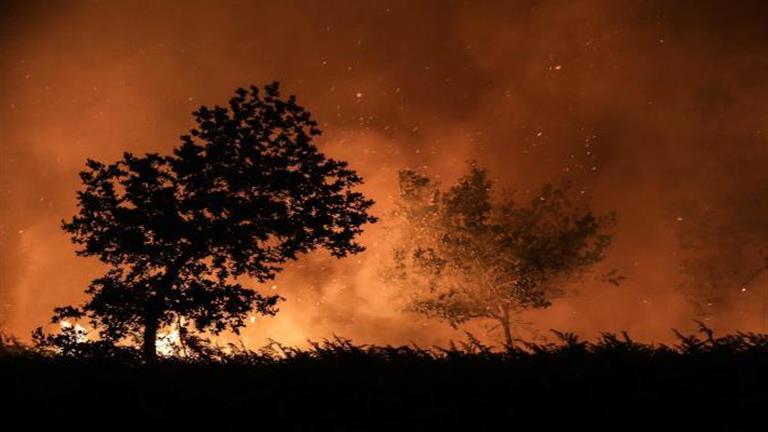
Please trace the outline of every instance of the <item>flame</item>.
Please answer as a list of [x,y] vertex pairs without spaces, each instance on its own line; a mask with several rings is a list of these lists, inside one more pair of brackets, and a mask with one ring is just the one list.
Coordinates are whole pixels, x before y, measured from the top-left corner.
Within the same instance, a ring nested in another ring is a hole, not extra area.
[[181,349],[181,342],[178,330],[174,329],[167,332],[159,332],[158,334],[156,347],[158,355],[168,357],[176,355],[183,355],[183,351]]
[[79,343],[85,342],[89,340],[88,336],[88,332],[85,327],[84,327],[78,323],[73,323],[66,319],[60,321],[59,325],[62,330],[73,329],[75,334],[76,340]]

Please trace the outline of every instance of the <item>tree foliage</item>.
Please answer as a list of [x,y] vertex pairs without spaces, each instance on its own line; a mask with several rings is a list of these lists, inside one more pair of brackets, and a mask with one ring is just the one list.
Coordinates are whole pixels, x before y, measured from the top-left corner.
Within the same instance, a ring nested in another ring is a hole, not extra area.
[[376,221],[367,212],[373,202],[353,189],[363,181],[345,162],[326,157],[311,141],[321,133],[309,112],[297,104],[294,97],[282,98],[276,82],[262,88],[238,89],[227,106],[202,107],[193,113],[196,125],[171,155],[147,154],[140,157],[126,152],[120,160],[106,164],[89,159],[80,177],[84,188],[78,192],[78,213],[62,227],[79,247],[80,256],[96,256],[110,267],[86,289],[89,299],[83,306],[58,308],[54,320],[87,317],[105,340],[116,341],[142,334],[145,358],[154,358],[157,329],[172,324],[190,323],[199,331],[239,331],[251,310],[261,314],[275,314],[279,296],[263,296],[240,283],[244,274],[260,282],[274,278],[286,262],[317,248],[325,248],[338,258],[364,250],[355,239],[364,224]]
[[[603,259],[612,237],[604,231],[614,220],[613,215],[596,217],[586,204],[569,199],[566,189],[547,185],[526,205],[520,206],[510,198],[493,201],[491,184],[486,171],[472,164],[467,174],[444,193],[432,179],[408,169],[399,173],[400,191],[396,213],[404,228],[402,239],[395,249],[392,265],[387,267],[387,279],[402,286],[407,294],[407,309],[446,321],[454,327],[474,319],[493,319],[502,327],[507,345],[512,343],[511,327],[515,315],[526,309],[547,307],[567,282],[579,276]],[[611,274],[612,281],[618,282],[618,276]]]

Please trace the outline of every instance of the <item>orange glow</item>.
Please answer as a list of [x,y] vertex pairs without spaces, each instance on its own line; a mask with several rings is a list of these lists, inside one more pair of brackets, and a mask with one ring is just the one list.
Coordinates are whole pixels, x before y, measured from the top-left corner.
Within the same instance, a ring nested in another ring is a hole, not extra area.
[[[570,180],[603,212],[615,210],[620,219],[605,267],[616,268],[629,279],[619,288],[585,279],[549,310],[530,312],[523,335],[535,337],[554,327],[592,337],[603,331],[628,331],[639,340],[666,341],[673,336],[669,329],[695,330],[696,312],[681,289],[683,260],[698,252],[682,248],[679,233],[715,216],[691,217],[687,212],[692,206],[735,210],[717,213],[725,226],[738,226],[744,238],[768,238],[768,208],[760,194],[768,184],[768,82],[768,32],[758,13],[734,6],[726,21],[740,24],[724,28],[713,7],[672,1],[638,2],[629,8],[611,0],[582,2],[511,2],[507,5],[392,2],[362,5],[352,2],[308,2],[300,7],[290,2],[84,2],[10,7],[0,33],[0,240],[0,328],[26,340],[32,329],[49,321],[53,307],[81,301],[86,284],[103,270],[96,260],[78,258],[58,223],[74,213],[78,174],[86,158],[109,161],[124,152],[168,152],[191,125],[190,112],[202,104],[224,104],[235,87],[277,80],[316,116],[324,132],[317,142],[328,155],[348,161],[367,180],[362,190],[378,202],[372,212],[384,218],[391,207],[399,168],[418,168],[450,184],[470,158],[487,167],[499,186],[525,191],[548,181]],[[385,223],[369,227],[363,236],[368,252],[338,261],[318,252],[291,264],[275,281],[258,288],[287,298],[277,317],[249,320],[241,338],[251,346],[263,345],[268,337],[291,345],[336,334],[363,343],[442,344],[464,332],[398,311],[394,293],[377,278],[376,267],[391,249]],[[768,271],[742,290],[739,284],[722,287],[722,301],[713,310],[711,323],[717,330],[762,330]],[[740,254],[723,252],[722,260],[748,263]]]

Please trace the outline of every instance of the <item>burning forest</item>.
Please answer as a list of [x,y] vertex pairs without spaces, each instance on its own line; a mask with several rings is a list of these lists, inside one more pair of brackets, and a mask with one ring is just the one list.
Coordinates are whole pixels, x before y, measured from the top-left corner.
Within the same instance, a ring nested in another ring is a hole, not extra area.
[[[495,423],[585,428],[686,428],[743,430],[759,420],[768,378],[768,77],[768,7],[764,2],[630,0],[469,2],[405,1],[323,2],[83,1],[4,2],[0,9],[0,184],[0,364],[20,410],[42,407],[46,420],[77,421],[78,404],[54,399],[68,389],[85,398],[103,393],[86,416],[109,423],[124,408],[137,412],[135,420],[176,426],[196,423],[176,412],[191,409],[226,428],[244,424],[235,414],[252,409],[249,400],[269,407],[261,423],[299,430],[438,428],[488,429]],[[305,409],[311,388],[323,402]],[[349,409],[333,409],[332,400],[342,401]]]

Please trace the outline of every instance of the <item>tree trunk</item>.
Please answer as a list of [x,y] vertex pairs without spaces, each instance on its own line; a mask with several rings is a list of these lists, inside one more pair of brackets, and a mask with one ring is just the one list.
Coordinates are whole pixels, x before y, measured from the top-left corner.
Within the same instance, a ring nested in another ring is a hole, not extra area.
[[509,311],[508,307],[503,307],[501,320],[501,325],[503,329],[505,338],[505,345],[510,349],[513,345],[513,340],[511,332],[510,323],[510,318]]
[[146,363],[155,363],[157,359],[157,346],[156,348],[157,335],[159,324],[159,320],[153,316],[155,314],[149,314],[145,320],[142,349],[142,355]]
[[182,253],[175,262],[168,266],[164,275],[155,287],[159,291],[150,295],[148,301],[145,305],[144,330],[142,348],[142,354],[146,363],[153,363],[157,361],[157,336],[161,318],[165,312],[167,306],[165,302],[166,295],[171,291],[173,284],[187,257]]

